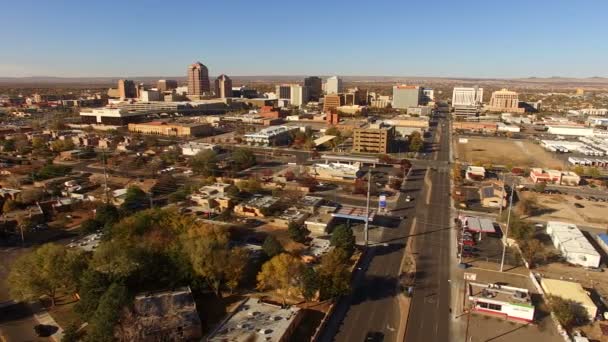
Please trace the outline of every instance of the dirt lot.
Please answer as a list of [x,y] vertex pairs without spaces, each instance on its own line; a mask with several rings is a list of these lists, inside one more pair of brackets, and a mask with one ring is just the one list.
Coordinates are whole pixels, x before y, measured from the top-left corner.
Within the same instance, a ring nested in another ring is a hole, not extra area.
[[504,165],[509,164],[520,167],[539,167],[552,168],[563,167],[564,163],[538,145],[528,140],[515,140],[503,138],[488,138],[468,137],[468,143],[464,144],[458,143],[458,140],[455,141],[457,155],[460,161],[472,163],[478,162],[483,164]]
[[[529,192],[522,192],[518,195],[523,198],[531,196],[536,196],[538,204],[542,207],[536,215],[529,217],[532,219],[547,221],[551,220],[556,221],[564,221],[583,226],[597,226],[603,229],[608,222],[608,216],[605,215],[608,211],[608,203],[596,202],[585,200],[577,200],[572,196],[569,195],[541,194]],[[580,208],[575,207],[574,203],[578,203],[584,207]]]

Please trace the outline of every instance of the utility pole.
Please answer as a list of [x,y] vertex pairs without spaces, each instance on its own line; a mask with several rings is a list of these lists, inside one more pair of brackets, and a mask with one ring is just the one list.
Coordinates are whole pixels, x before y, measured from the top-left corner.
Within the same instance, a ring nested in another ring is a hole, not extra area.
[[505,174],[503,174],[503,184],[502,188],[500,201],[499,214],[498,218],[500,219],[502,215],[503,205],[502,206],[502,201],[504,197],[505,193],[505,184],[506,186],[505,178]]
[[108,180],[106,168],[106,163],[105,148],[102,148],[102,160],[104,176],[104,189],[105,201],[107,205],[109,203],[108,190],[107,180]]
[[366,214],[365,220],[364,235],[364,243],[367,248],[368,245],[368,239],[369,219],[370,198],[372,171],[373,170],[369,169],[368,168],[368,188],[367,193]]
[[501,261],[500,272],[503,272],[504,266],[504,262],[506,251],[506,247],[508,238],[510,222],[510,218],[512,209],[513,195],[514,191],[514,187],[511,188],[510,202],[507,217],[507,222],[506,231],[505,235],[503,239],[503,248]]

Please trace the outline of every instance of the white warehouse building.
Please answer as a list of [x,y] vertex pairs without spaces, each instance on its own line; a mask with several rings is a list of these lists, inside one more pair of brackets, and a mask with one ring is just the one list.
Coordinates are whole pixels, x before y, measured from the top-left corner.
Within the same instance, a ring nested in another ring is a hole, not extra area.
[[574,126],[552,125],[547,125],[548,129],[547,133],[552,134],[558,135],[573,136],[593,136],[594,132],[593,128]]
[[565,259],[570,263],[587,267],[597,268],[600,264],[600,255],[578,228],[576,225],[562,222],[552,221],[548,221],[546,228],[546,232],[550,236],[555,248],[559,250]]

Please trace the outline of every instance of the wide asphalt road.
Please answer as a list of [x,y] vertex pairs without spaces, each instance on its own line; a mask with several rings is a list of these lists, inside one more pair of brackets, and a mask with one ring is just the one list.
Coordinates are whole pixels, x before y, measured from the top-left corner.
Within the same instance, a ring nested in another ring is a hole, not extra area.
[[406,333],[405,341],[451,341],[450,328],[450,286],[449,282],[450,258],[450,251],[455,249],[450,246],[451,223],[450,218],[450,175],[449,154],[450,144],[448,122],[441,118],[437,133],[440,134],[438,144],[438,150],[435,154],[436,165],[430,169],[430,195],[426,210],[417,211],[417,218],[415,231],[410,241],[416,260],[417,277],[410,308],[410,313]]
[[[409,203],[405,201],[405,194],[401,196],[398,202],[389,206],[391,218],[398,224],[393,227],[383,227],[379,241],[375,241],[368,249],[361,264],[361,270],[356,270],[353,281],[353,289],[350,295],[342,298],[338,303],[335,311],[319,339],[321,341],[364,341],[368,333],[372,332],[382,334],[385,341],[397,341],[397,332],[401,318],[397,297],[399,293],[398,282],[400,267],[413,217],[417,211],[416,207],[421,205],[418,194],[423,185],[425,169],[417,167],[414,162],[412,170],[405,183],[402,190],[415,199]],[[404,217],[403,221],[398,217]]]

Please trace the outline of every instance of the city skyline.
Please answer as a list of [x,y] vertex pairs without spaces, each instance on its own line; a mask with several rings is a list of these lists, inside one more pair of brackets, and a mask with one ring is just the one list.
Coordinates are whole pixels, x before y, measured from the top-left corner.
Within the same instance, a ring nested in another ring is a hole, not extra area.
[[[263,19],[282,14],[293,5],[270,1],[262,6],[244,2],[234,6],[217,2],[205,5],[205,17],[186,9],[198,4],[187,1],[173,7],[151,4],[148,8],[112,1],[84,6],[70,1],[59,4],[12,3],[5,11],[5,19],[0,25],[2,31],[15,33],[8,36],[0,56],[0,77],[54,76],[63,77],[131,77],[149,75],[183,76],[183,66],[199,60],[209,68],[211,75],[274,76],[287,75],[404,76],[493,78],[546,77],[608,77],[608,66],[604,61],[607,50],[599,38],[608,33],[602,17],[608,7],[607,3],[594,2],[592,6],[581,6],[567,1],[535,2],[513,1],[508,4],[514,11],[497,11],[497,6],[478,1],[463,3],[438,1],[433,12],[424,4],[384,1],[368,6],[344,6],[341,0],[327,4],[316,2],[289,13],[289,20],[297,24],[280,29],[275,21]],[[149,24],[179,18],[162,29]],[[225,26],[225,35],[214,35],[212,27]],[[311,16],[324,25],[308,25]],[[407,15],[411,13],[428,13],[424,15]],[[340,40],[332,38],[342,32]]]

